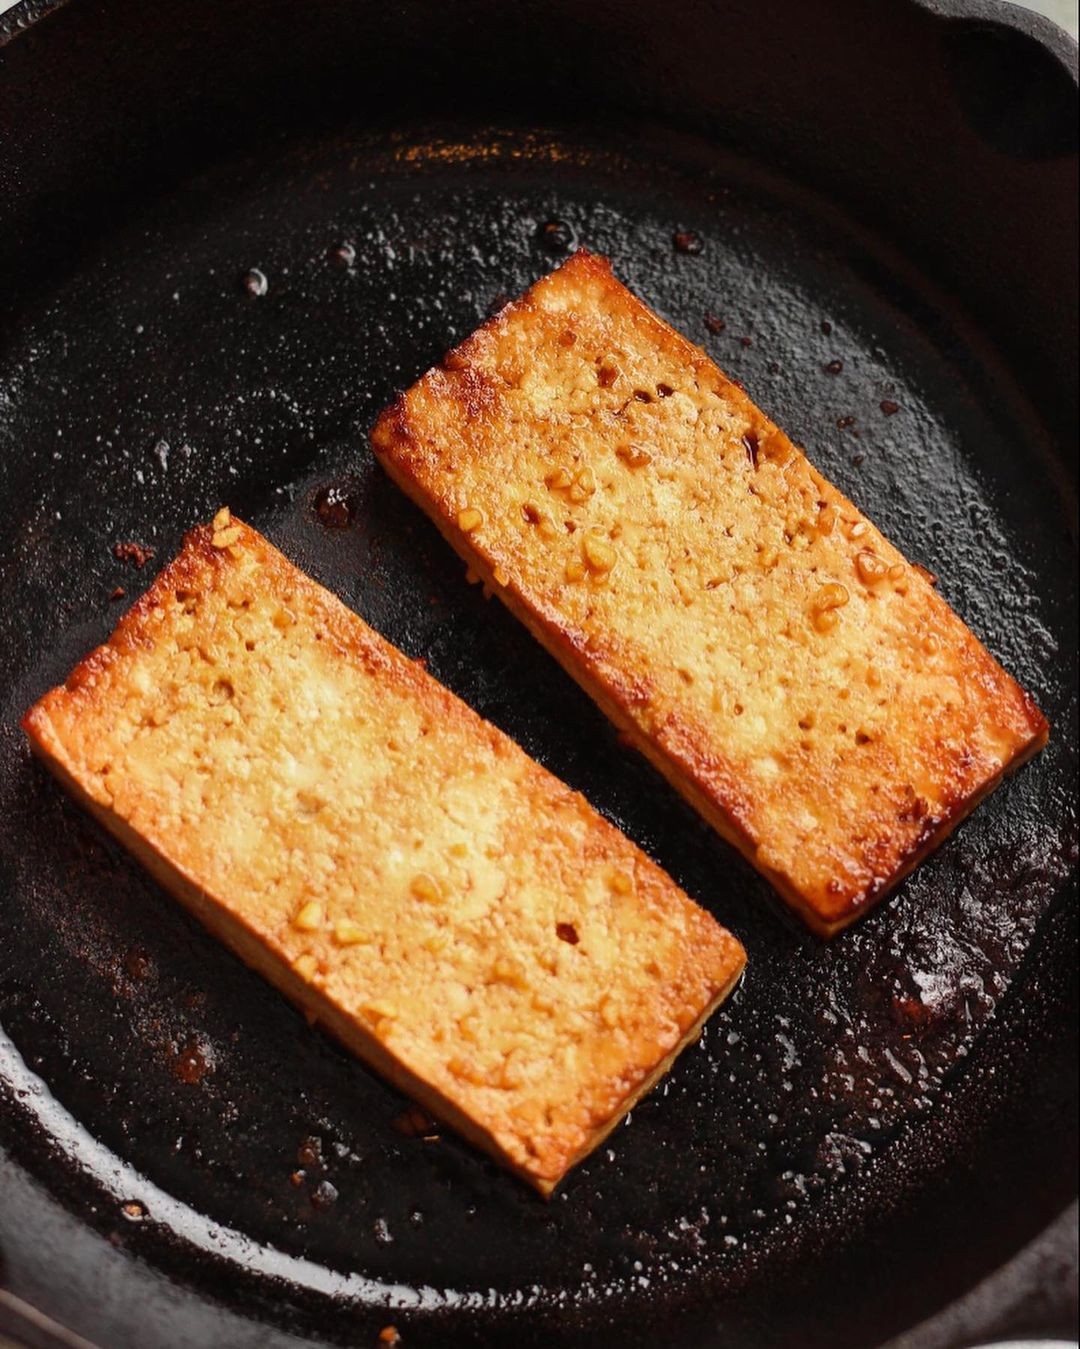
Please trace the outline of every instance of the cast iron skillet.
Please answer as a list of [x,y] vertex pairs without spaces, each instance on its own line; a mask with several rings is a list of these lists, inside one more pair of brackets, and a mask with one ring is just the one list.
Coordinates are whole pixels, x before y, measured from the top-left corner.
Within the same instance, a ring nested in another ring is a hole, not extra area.
[[[982,1292],[938,1316],[1035,1238],[1076,1194],[1074,540],[1076,90],[1069,44],[1051,27],[1002,5],[889,3],[485,4],[71,0],[25,30],[26,7],[7,17],[0,80],[0,657],[5,675],[0,713],[0,1282],[103,1346],[362,1344],[392,1323],[412,1345],[819,1345],[962,1344],[981,1332],[1073,1331],[1069,1220]],[[105,634],[192,524],[226,503],[628,831],[749,946],[748,979],[666,1081],[548,1206],[451,1137],[428,1143],[394,1131],[402,1099],[314,1031],[197,927],[32,764],[15,724],[23,708]],[[873,916],[828,946],[787,924],[759,880],[615,737],[600,714],[502,610],[465,584],[462,566],[371,461],[365,433],[378,409],[497,304],[579,243],[610,255],[620,276],[717,357],[911,556],[940,574],[942,590],[1051,716],[1052,741]],[[131,540],[156,551],[141,569],[113,553]],[[253,267],[268,278],[264,296],[243,284]]]

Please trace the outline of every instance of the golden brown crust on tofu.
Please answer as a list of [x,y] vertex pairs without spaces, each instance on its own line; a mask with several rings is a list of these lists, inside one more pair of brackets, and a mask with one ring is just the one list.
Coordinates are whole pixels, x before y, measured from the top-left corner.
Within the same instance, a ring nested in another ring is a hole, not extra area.
[[375,452],[394,480],[429,514],[456,549],[679,791],[762,872],[816,932],[829,935],[856,918],[912,868],[1010,770],[1046,743],[1047,723],[1028,695],[1006,674],[927,581],[700,349],[672,329],[614,278],[607,260],[580,252],[474,333],[382,414],[371,436]]
[[25,714],[24,725],[33,747],[64,782],[219,938],[396,1085],[546,1194],[651,1085],[734,985],[745,961],[741,946],[614,827],[247,527],[224,512],[195,532],[110,638]]

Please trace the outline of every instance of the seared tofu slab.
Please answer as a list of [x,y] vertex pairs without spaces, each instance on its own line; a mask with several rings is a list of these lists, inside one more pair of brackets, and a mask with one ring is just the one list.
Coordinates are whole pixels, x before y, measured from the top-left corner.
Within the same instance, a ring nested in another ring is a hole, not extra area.
[[703,352],[670,327],[615,279],[606,260],[581,252],[487,322],[385,411],[373,431],[372,446],[390,475],[431,517],[482,580],[503,599],[625,733],[723,836],[736,845],[815,931],[828,936],[862,914],[938,843],[1008,771],[1041,747],[1048,733],[1044,716],[935,591],[931,577],[907,560]]
[[731,989],[744,966],[743,948],[612,825],[243,524],[222,510],[212,525],[199,528],[108,640],[27,712],[24,725],[33,747],[66,786],[218,937],[391,1082],[542,1192],[547,1194],[653,1084]]

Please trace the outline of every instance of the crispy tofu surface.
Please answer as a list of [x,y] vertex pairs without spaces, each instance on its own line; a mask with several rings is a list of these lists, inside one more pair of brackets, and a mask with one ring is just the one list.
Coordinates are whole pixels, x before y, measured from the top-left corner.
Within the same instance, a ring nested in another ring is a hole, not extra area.
[[1048,725],[1036,706],[938,595],[926,573],[908,562],[713,362],[616,281],[606,260],[581,252],[487,322],[381,415],[372,442],[385,469],[430,516],[466,560],[689,801],[764,874],[813,929],[827,935],[843,927],[881,897],[1013,768],[1044,744]]
[[546,1194],[666,1069],[734,984],[745,962],[741,946],[612,825],[276,551],[264,538],[224,512],[196,531],[110,638],[28,712],[24,724],[34,749],[63,781],[217,936],[401,1089]]

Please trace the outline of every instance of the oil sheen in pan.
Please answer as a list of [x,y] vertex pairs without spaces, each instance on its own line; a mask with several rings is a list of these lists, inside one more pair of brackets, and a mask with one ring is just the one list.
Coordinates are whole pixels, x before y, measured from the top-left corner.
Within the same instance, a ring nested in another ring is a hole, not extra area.
[[[0,463],[16,535],[0,561],[0,645],[15,676],[4,701],[5,725],[106,632],[189,525],[225,502],[613,818],[749,945],[748,980],[662,1085],[548,1207],[453,1139],[409,1138],[392,1126],[406,1103],[319,1036],[197,928],[31,764],[13,733],[0,738],[0,873],[9,899],[0,912],[0,1021],[46,1090],[18,1100],[39,1122],[35,1137],[62,1136],[69,1159],[50,1179],[73,1198],[100,1190],[98,1222],[153,1259],[182,1247],[193,1281],[272,1319],[282,1278],[303,1314],[345,1332],[327,1297],[401,1307],[441,1306],[437,1343],[470,1324],[509,1334],[524,1305],[536,1316],[671,1318],[712,1296],[767,1295],[770,1271],[839,1244],[885,1213],[974,1131],[985,1103],[965,1062],[1040,939],[1037,930],[1069,872],[1068,767],[1060,738],[984,807],[877,915],[830,947],[803,936],[771,912],[765,886],[616,741],[603,718],[501,609],[464,584],[461,565],[370,460],[364,434],[378,408],[482,317],[578,242],[609,254],[628,283],[711,352],[909,554],[938,574],[948,598],[1058,724],[1070,717],[1065,656],[1075,645],[1064,534],[1047,521],[1055,507],[1038,424],[990,353],[900,261],[813,201],[690,145],[618,155],[575,144],[459,136],[397,148],[334,140],[215,170],[149,207],[27,317],[0,372],[4,436],[20,450]],[[141,568],[112,549],[127,541],[156,550]],[[950,1084],[963,1092],[952,1114],[941,1104]]]

